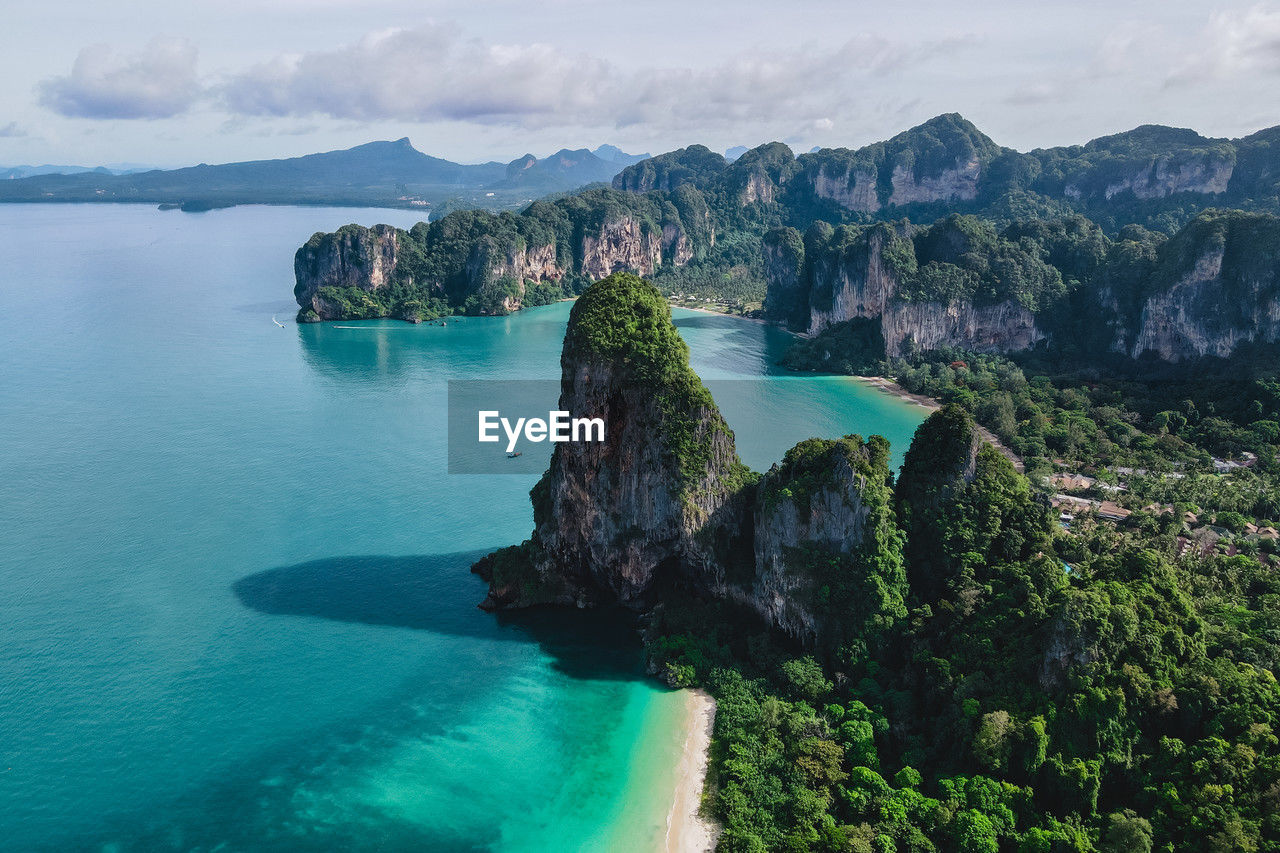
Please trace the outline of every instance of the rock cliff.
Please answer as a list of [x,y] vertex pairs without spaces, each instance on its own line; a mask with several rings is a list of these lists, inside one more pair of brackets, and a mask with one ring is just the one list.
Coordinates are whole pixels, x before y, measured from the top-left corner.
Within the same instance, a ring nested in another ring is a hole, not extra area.
[[[754,575],[742,599],[770,625],[809,646],[866,636],[874,621],[901,614],[906,577],[895,558],[898,545],[888,486],[888,442],[876,436],[864,443],[858,435],[838,440],[810,439],[791,449],[761,480],[754,511]],[[867,587],[876,585],[886,599]]]
[[887,353],[894,356],[903,354],[911,344],[923,352],[944,347],[957,347],[978,352],[1009,352],[1027,350],[1046,336],[1037,326],[1035,315],[1015,300],[1007,300],[987,305],[975,305],[968,299],[946,302],[894,302],[881,316],[881,325]]
[[[642,275],[650,275],[662,262],[662,234],[655,234],[645,230],[636,218],[629,216],[603,223],[598,233],[585,235],[582,241],[582,272],[591,280],[599,280],[617,271],[630,271]],[[672,226],[672,243],[676,240],[677,229]]]
[[640,609],[656,602],[662,592],[675,585],[719,595],[725,587],[730,556],[744,550],[748,472],[737,458],[732,435],[706,389],[688,366],[688,350],[670,320],[670,309],[654,287],[631,274],[618,273],[592,285],[573,307],[562,358],[562,388],[559,407],[577,417],[603,417],[608,431],[605,442],[571,442],[557,445],[548,471],[533,491],[536,528],[526,551],[533,585],[494,584],[485,605],[490,608],[521,606],[545,599],[583,603],[614,602]]
[[356,288],[370,293],[390,285],[396,273],[401,232],[390,225],[377,225],[372,228],[349,224],[331,234],[317,233],[297,251],[294,262],[295,278],[295,298],[304,311],[309,308],[323,320],[333,313],[332,305],[318,295],[322,287]]
[[900,613],[903,576],[889,495],[888,444],[883,438],[806,441],[794,449],[759,482],[738,460],[732,435],[706,389],[688,367],[688,351],[670,321],[669,309],[653,286],[629,274],[615,274],[589,287],[574,307],[563,351],[560,408],[579,416],[605,418],[607,441],[558,444],[547,472],[531,492],[536,527],[529,541],[485,558],[473,569],[490,583],[485,609],[516,608],[540,603],[615,604],[646,610],[676,591],[732,602],[806,645],[835,644],[869,636]]
[[[859,318],[879,321],[887,355],[900,356],[913,346],[924,351],[949,346],[984,352],[1012,351],[1028,348],[1044,338],[1033,313],[1014,298],[977,304],[972,299],[956,298],[944,300],[923,298],[917,293],[904,293],[903,279],[917,264],[908,234],[883,224],[863,229],[841,229],[831,232],[812,232],[805,241],[792,229],[777,229],[766,236],[763,247],[768,289],[765,315],[814,336],[835,325]],[[913,253],[904,267],[903,251]]]
[[715,227],[703,196],[692,187],[678,189],[672,202],[660,206],[654,200],[600,189],[554,202],[537,202],[520,214],[496,214],[465,210],[405,231],[383,225],[367,228],[351,224],[333,233],[316,233],[295,255],[295,295],[300,306],[299,321],[393,317],[413,321],[458,311],[473,314],[508,313],[530,304],[529,288],[536,285],[534,305],[574,293],[590,282],[623,270],[651,276],[662,265],[683,266],[715,243]]
[[1163,261],[1148,287],[1130,354],[1135,357],[1151,352],[1168,361],[1178,361],[1199,356],[1228,357],[1245,343],[1275,343],[1280,337],[1280,219],[1259,214],[1223,213],[1200,217],[1162,248]]

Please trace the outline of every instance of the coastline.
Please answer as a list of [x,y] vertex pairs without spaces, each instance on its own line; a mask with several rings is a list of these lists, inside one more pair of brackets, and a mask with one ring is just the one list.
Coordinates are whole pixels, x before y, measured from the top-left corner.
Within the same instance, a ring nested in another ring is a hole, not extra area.
[[676,308],[723,317],[727,317],[767,325],[769,321],[759,317],[750,317],[743,315],[701,307],[697,307],[671,302],[668,300],[671,308]]
[[715,701],[704,690],[688,690],[688,733],[677,769],[678,776],[674,800],[667,817],[667,826],[663,848],[666,853],[703,853],[714,849],[720,832],[720,827],[701,813],[703,795],[709,760],[709,751],[716,709]]
[[[855,376],[854,378],[885,393],[923,407],[931,413],[942,408],[942,404],[934,398],[909,392],[894,381],[880,376]],[[977,429],[982,438],[993,446],[1012,463],[1017,473],[1025,473],[1025,466],[1021,458],[1004,444],[995,434],[980,424],[976,424]]]

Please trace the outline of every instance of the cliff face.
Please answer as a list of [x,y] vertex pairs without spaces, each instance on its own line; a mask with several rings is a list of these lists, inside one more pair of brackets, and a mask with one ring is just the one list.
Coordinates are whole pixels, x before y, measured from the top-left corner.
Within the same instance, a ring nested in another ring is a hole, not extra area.
[[[726,557],[743,549],[746,470],[738,460],[731,433],[704,387],[688,366],[688,351],[671,322],[669,308],[655,288],[630,274],[614,274],[590,287],[573,307],[562,359],[562,388],[559,407],[577,417],[603,417],[608,431],[604,442],[570,442],[557,445],[549,470],[533,491],[536,527],[530,544],[530,571],[539,580],[532,586],[554,601],[613,602],[638,608],[653,604],[662,591],[676,585],[711,594],[722,594],[726,581]],[[535,603],[517,586],[493,586],[486,605],[494,609]]]
[[979,352],[1008,352],[1028,349],[1044,338],[1031,312],[1015,301],[1009,300],[989,305],[976,306],[966,299],[952,302],[895,302],[881,316],[882,331],[888,355],[902,355],[909,340],[919,349],[925,351],[946,347],[958,347]]
[[715,243],[714,223],[699,191],[685,186],[676,192],[675,205],[660,206],[648,200],[602,190],[592,203],[565,202],[565,209],[555,209],[555,203],[536,202],[525,213],[496,215],[477,211],[459,212],[430,223],[420,223],[408,232],[383,225],[370,228],[354,225],[314,236],[295,254],[295,295],[301,309],[300,322],[386,316],[415,320],[460,310],[473,314],[500,314],[524,308],[529,284],[552,285],[538,290],[538,305],[557,295],[572,295],[583,280],[593,281],[623,270],[650,276],[664,263],[680,267]]
[[878,211],[881,207],[877,191],[877,175],[869,169],[859,169],[852,166],[846,167],[843,172],[830,170],[823,164],[812,178],[813,192],[817,197],[830,200],[850,210],[869,214]]
[[368,292],[373,292],[390,284],[396,273],[401,232],[389,225],[376,225],[372,229],[350,224],[331,234],[318,233],[295,253],[294,267],[296,284],[293,295],[303,309],[311,308],[321,319],[330,319],[335,308],[317,294],[320,288],[328,286],[356,288]]
[[[1149,166],[1135,169],[1123,177],[1107,185],[1104,192],[1105,198],[1109,199],[1121,192],[1132,191],[1137,198],[1144,199],[1162,198],[1177,192],[1193,192],[1209,194],[1218,194],[1226,192],[1233,172],[1234,159],[1220,156],[1210,156],[1187,158],[1165,156],[1159,158]],[[1078,196],[1080,191],[1068,186],[1066,194]]]
[[733,438],[707,391],[688,367],[688,352],[670,321],[669,309],[653,287],[630,274],[615,274],[591,286],[574,307],[563,351],[560,407],[578,417],[603,417],[607,426],[606,441],[557,444],[549,469],[532,492],[536,527],[528,543],[493,554],[474,567],[491,585],[485,609],[515,608],[540,603],[589,605],[611,603],[638,609],[654,606],[675,590],[733,602],[806,645],[837,644],[842,638],[863,637],[885,618],[884,607],[900,610],[902,573],[888,487],[888,443],[883,439],[810,440],[792,449],[758,484],[737,458]]
[[[812,569],[815,562],[858,553],[868,539],[868,528],[875,524],[875,488],[869,489],[869,454],[860,442],[849,440],[829,442],[814,439],[796,447],[781,467],[776,465],[762,479],[754,512],[754,542],[755,574],[744,600],[767,622],[789,636],[810,645],[829,632],[830,611],[822,605],[822,587],[828,579]],[[804,470],[797,457],[807,455],[817,470]]]
[[919,202],[930,202],[955,200],[966,201],[976,198],[981,166],[977,156],[955,161],[953,166],[941,170],[936,174],[924,174],[916,176],[911,168],[902,163],[894,167],[891,178],[892,192],[888,203],[894,205],[901,205]]
[[[580,416],[605,418],[611,429],[605,442],[561,444],[540,487],[539,501],[546,501],[546,515],[540,515],[534,537],[544,556],[539,570],[565,578],[581,600],[608,600],[631,606],[651,605],[662,588],[678,582],[707,593],[723,589],[725,568],[699,538],[705,528],[723,525],[726,505],[736,500],[731,481],[738,463],[733,439],[713,405],[697,404],[686,413],[695,425],[691,440],[707,449],[707,457],[688,473],[688,486],[680,487],[679,461],[660,437],[668,418],[651,389],[638,384],[625,368],[603,359],[590,358],[567,363],[560,408]],[[736,534],[736,520],[721,531],[726,537]]]
[[875,226],[851,241],[840,242],[836,249],[811,246],[807,251],[795,236],[779,232],[766,237],[764,253],[769,289],[767,308],[771,316],[813,336],[834,325],[858,318],[878,320],[888,356],[900,356],[913,344],[924,351],[949,345],[986,353],[1027,349],[1044,338],[1032,312],[1013,299],[979,306],[966,299],[943,301],[904,298],[898,274],[885,256],[890,244],[901,237],[886,226]]
[[1153,295],[1145,301],[1139,330],[1130,352],[1135,358],[1150,350],[1166,361],[1178,361],[1197,356],[1229,357],[1242,344],[1254,342],[1272,343],[1280,339],[1280,300],[1270,282],[1255,280],[1243,282],[1245,294],[1231,293],[1223,277],[1223,254],[1220,250],[1206,253],[1197,259],[1192,269],[1167,290]]
[[581,251],[581,268],[584,275],[593,280],[597,280],[619,271],[630,271],[642,275],[650,275],[662,262],[662,236],[647,232],[638,220],[630,215],[619,219],[606,222],[597,234],[583,236]]
[[557,264],[556,245],[552,243],[536,246],[499,246],[494,241],[482,240],[474,246],[466,264],[464,276],[455,284],[453,292],[448,294],[453,301],[461,302],[471,295],[493,290],[508,282],[513,286],[513,292],[503,292],[500,303],[502,311],[513,311],[522,308],[527,283],[558,282],[565,273]]
[[855,318],[875,318],[883,316],[893,303],[898,291],[897,279],[887,269],[883,256],[886,235],[882,229],[875,229],[867,235],[865,246],[858,246],[856,251],[816,253],[809,258],[812,293],[807,332],[814,334],[831,325]]

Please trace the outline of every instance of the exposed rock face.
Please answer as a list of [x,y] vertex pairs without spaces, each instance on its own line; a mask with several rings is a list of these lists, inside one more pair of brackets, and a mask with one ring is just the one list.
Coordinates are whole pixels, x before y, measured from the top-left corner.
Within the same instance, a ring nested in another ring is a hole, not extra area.
[[1230,357],[1242,344],[1280,342],[1280,268],[1274,263],[1280,248],[1280,219],[1263,214],[1211,213],[1198,218],[1171,239],[1164,248],[1164,266],[1148,289],[1130,353],[1134,358],[1150,351],[1169,362],[1202,356]]
[[655,605],[674,589],[732,602],[803,643],[834,649],[847,641],[868,642],[889,622],[904,615],[905,583],[889,488],[888,442],[882,438],[811,439],[796,446],[758,484],[737,458],[733,438],[709,394],[688,366],[688,352],[670,321],[670,311],[654,287],[629,274],[615,274],[589,287],[574,307],[563,351],[560,408],[578,417],[603,417],[607,426],[606,441],[558,443],[549,469],[532,492],[536,528],[528,543],[491,554],[473,568],[491,584],[484,609],[516,608],[540,603],[617,604],[641,610]]
[[396,272],[400,235],[393,226],[377,225],[371,228],[350,224],[333,233],[318,233],[295,253],[295,298],[302,309],[311,308],[322,320],[334,317],[332,307],[317,295],[320,288],[328,286],[357,288],[371,292],[390,284]]
[[[693,249],[692,244],[684,230],[677,225],[670,224],[663,226],[661,242],[662,257],[670,258],[675,266],[684,266],[693,256]],[[714,231],[711,231],[711,241],[714,246]]]
[[651,604],[661,585],[682,582],[707,592],[723,588],[724,568],[696,536],[735,497],[725,475],[738,464],[731,433],[724,428],[714,407],[698,406],[687,414],[698,424],[694,440],[707,444],[710,454],[687,493],[675,486],[674,460],[659,436],[665,418],[651,389],[638,384],[621,365],[597,357],[567,364],[560,407],[579,416],[605,418],[611,429],[605,443],[569,443],[559,447],[543,485],[550,512],[538,525],[534,536],[546,556],[545,571],[561,573],[585,598],[602,598],[633,606]]
[[598,235],[584,236],[582,246],[582,273],[594,280],[602,279],[614,272],[629,271],[642,275],[650,275],[662,262],[662,241],[660,236],[647,232],[638,220],[630,216],[604,223]]
[[[1141,324],[1130,354],[1136,357],[1150,350],[1166,361],[1178,361],[1189,357],[1208,355],[1222,357],[1230,356],[1240,344],[1257,341],[1272,342],[1280,339],[1280,300],[1260,282],[1246,282],[1246,299],[1227,294],[1223,277],[1224,251],[1220,248],[1205,253],[1196,260],[1193,267],[1170,288],[1148,298],[1142,311]],[[1226,319],[1228,312],[1239,313],[1235,323]]]
[[877,191],[877,178],[874,172],[849,168],[842,174],[830,175],[825,167],[821,167],[813,180],[813,191],[818,197],[831,200],[850,210],[866,213],[874,213],[881,208]]
[[474,246],[468,260],[460,292],[449,295],[456,301],[460,301],[468,295],[498,286],[504,279],[515,283],[516,293],[505,295],[501,303],[504,311],[514,311],[522,307],[526,284],[530,282],[559,281],[565,272],[557,265],[556,247],[553,243],[534,247],[519,248],[515,246],[499,247],[491,241],[481,240]]
[[768,176],[758,172],[753,172],[747,177],[745,186],[739,201],[743,205],[759,202],[766,203],[773,203],[775,196],[775,186]]
[[[318,233],[295,253],[295,296],[304,313],[314,312],[313,320],[344,319],[342,306],[331,303],[318,292],[325,287],[352,288],[372,293],[393,284],[415,285],[414,275],[403,260],[405,243],[413,236],[385,224],[367,228],[351,224],[333,233]],[[555,239],[530,244],[523,239],[499,239],[483,232],[458,253],[452,274],[445,266],[443,276],[416,282],[420,289],[453,305],[463,305],[473,295],[489,295],[479,313],[508,312],[522,308],[528,283],[559,282],[571,270],[559,253]],[[694,258],[694,242],[679,222],[668,222],[656,232],[631,215],[605,221],[596,233],[584,235],[576,252],[578,272],[591,279],[601,279],[618,270],[650,274],[666,260],[680,267]],[[700,221],[706,232],[703,237],[713,244],[714,233],[707,221]],[[704,206],[697,214],[701,220],[710,220]]]
[[[856,318],[879,319],[888,356],[902,355],[910,341],[923,351],[952,346],[983,352],[1003,352],[1027,349],[1044,338],[1031,312],[1012,299],[984,306],[964,300],[945,302],[905,300],[899,296],[899,283],[883,256],[890,233],[884,226],[872,229],[865,237],[865,243],[843,253],[821,253],[807,258],[811,291],[808,301],[807,333],[814,335],[831,326]],[[770,274],[770,300],[801,287],[788,279],[777,248],[772,252],[765,246],[766,271]]]
[[[1122,177],[1107,184],[1103,194],[1107,200],[1120,193],[1131,191],[1138,199],[1156,199],[1180,192],[1194,192],[1208,194],[1220,194],[1227,191],[1234,169],[1234,158],[1207,155],[1190,157],[1174,155],[1163,155],[1146,164],[1135,166]],[[1078,200],[1085,194],[1077,184],[1068,184],[1064,189],[1065,196]]]
[[842,255],[823,254],[810,259],[814,296],[810,302],[811,310],[807,332],[814,334],[831,325],[855,318],[874,318],[883,316],[893,303],[898,289],[898,283],[884,263],[883,252],[886,235],[880,228],[869,233],[865,252]]
[[919,202],[930,202],[954,200],[971,200],[976,198],[981,168],[979,160],[975,157],[958,163],[952,168],[944,169],[937,175],[921,175],[917,178],[909,167],[902,164],[895,166],[891,175],[892,192],[888,204],[901,205]]
[[904,353],[906,343],[910,340],[922,351],[934,350],[947,345],[980,352],[1008,352],[1028,349],[1045,337],[1037,327],[1034,315],[1016,301],[1008,300],[992,305],[976,306],[969,301],[941,302],[895,302],[881,316],[887,354],[895,356]]
[[[573,307],[563,355],[560,408],[578,417],[603,417],[608,431],[605,441],[558,443],[549,469],[533,492],[536,528],[531,541],[538,590],[551,591],[551,601],[612,602],[638,608],[653,604],[661,591],[675,584],[718,595],[725,588],[725,556],[743,547],[745,469],[738,460],[732,436],[704,387],[688,367],[688,350],[671,323],[669,309],[655,288],[630,274],[615,274],[589,288]],[[494,587],[486,603],[492,609],[533,603],[516,588]]]
[[812,644],[822,632],[822,617],[813,606],[817,591],[815,578],[798,566],[797,549],[807,548],[833,554],[852,554],[862,547],[871,510],[862,498],[868,482],[866,475],[855,470],[845,453],[829,453],[830,475],[817,487],[799,496],[785,486],[788,477],[776,465],[764,478],[755,511],[755,575],[747,601],[765,620],[793,638]]

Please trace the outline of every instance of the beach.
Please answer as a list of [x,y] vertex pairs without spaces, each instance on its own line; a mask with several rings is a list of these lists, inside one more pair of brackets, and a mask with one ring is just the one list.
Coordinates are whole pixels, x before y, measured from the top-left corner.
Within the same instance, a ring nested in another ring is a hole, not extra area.
[[728,317],[760,324],[767,324],[770,322],[761,317],[751,317],[727,311],[704,307],[693,304],[686,304],[681,302],[669,301],[671,307],[724,317]]
[[[892,380],[878,376],[859,376],[855,378],[877,388],[883,392],[923,407],[932,413],[942,407],[940,402],[928,396],[911,393]],[[979,424],[975,424],[979,434],[1009,460],[1019,474],[1025,473],[1025,467],[1021,458],[1009,448],[990,430]]]
[[702,798],[708,763],[708,756],[716,708],[713,698],[703,690],[688,690],[689,729],[677,769],[678,777],[674,800],[668,816],[664,850],[668,853],[701,853],[714,849],[719,833],[719,826],[701,814]]

